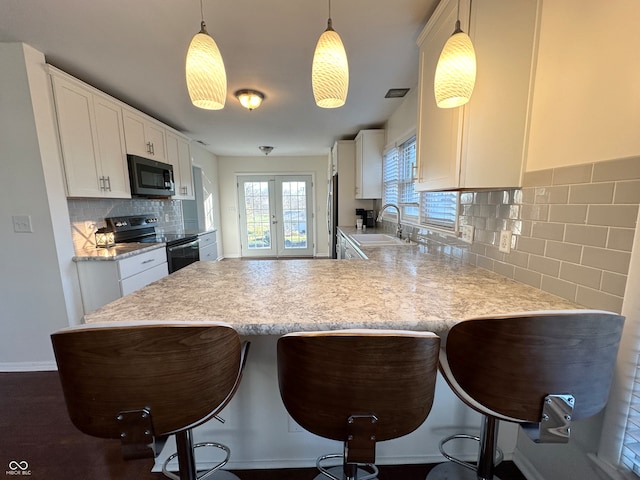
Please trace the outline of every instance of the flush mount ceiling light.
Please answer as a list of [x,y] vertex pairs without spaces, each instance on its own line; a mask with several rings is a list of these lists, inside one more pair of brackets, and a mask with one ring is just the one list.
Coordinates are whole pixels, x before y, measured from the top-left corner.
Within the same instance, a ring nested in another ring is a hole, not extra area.
[[459,17],[460,7],[460,1],[458,0],[457,20],[453,34],[447,41],[440,55],[436,69],[434,83],[434,90],[437,106],[441,108],[452,108],[462,106],[470,100],[474,87],[476,76],[476,58],[473,45],[469,36],[461,30]]
[[251,111],[252,110],[259,107],[264,99],[264,94],[258,91],[249,89],[237,90],[234,95],[236,96],[243,107],[244,107]]
[[201,30],[192,39],[186,56],[186,78],[189,95],[193,104],[200,108],[211,110],[218,110],[224,107],[226,99],[227,85],[226,73],[223,60],[217,45],[213,38],[208,34],[204,20],[202,0],[201,1]]
[[318,106],[324,108],[336,108],[345,104],[348,92],[349,74],[348,63],[345,49],[339,35],[332,27],[331,10],[331,0],[329,0],[329,15],[327,28],[320,37],[317,43],[314,55],[312,69],[312,84],[315,101]]
[[272,146],[259,146],[258,149],[266,155],[268,155],[273,151],[274,147]]

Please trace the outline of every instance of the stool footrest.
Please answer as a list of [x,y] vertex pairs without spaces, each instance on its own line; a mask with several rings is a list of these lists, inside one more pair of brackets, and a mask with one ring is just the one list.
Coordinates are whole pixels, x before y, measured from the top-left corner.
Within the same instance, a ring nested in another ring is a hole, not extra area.
[[[340,469],[338,473],[342,473],[343,469],[343,465],[327,467],[320,463],[330,459],[344,459],[344,455],[337,453],[333,454],[328,454],[318,457],[316,464],[319,471],[325,476],[334,480],[345,480],[343,474],[339,477],[329,470],[335,470]],[[369,480],[376,479],[379,471],[375,464],[357,464],[362,467],[371,471],[365,475],[357,477],[357,480]]]
[[[463,439],[464,440],[472,440],[480,443],[480,437],[466,434],[456,434],[440,440],[439,449],[442,455],[448,460],[470,470],[476,471],[477,467],[477,463],[468,462],[461,460],[446,452],[444,448],[445,444],[453,440]],[[496,447],[496,453],[494,461],[494,466],[499,465],[503,460],[504,456],[501,449]]]
[[[214,447],[223,450],[226,454],[224,459],[216,465],[200,475],[197,476],[197,480],[204,480],[208,478],[225,465],[227,464],[230,458],[230,449],[226,445],[214,442],[202,442],[193,445],[194,450],[201,447]],[[179,455],[174,453],[168,457],[163,464],[162,468],[162,472],[165,476],[174,480],[180,480],[179,476],[167,470],[167,464]]]

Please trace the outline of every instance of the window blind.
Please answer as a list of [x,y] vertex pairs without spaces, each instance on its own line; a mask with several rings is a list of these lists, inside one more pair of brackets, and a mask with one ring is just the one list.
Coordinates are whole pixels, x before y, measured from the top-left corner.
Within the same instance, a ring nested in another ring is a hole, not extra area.
[[420,224],[427,226],[436,226],[447,230],[456,231],[457,227],[458,197],[458,192],[423,192],[420,207]]
[[383,204],[391,203],[397,205],[398,203],[399,168],[399,161],[398,148],[394,147],[383,154]]
[[416,138],[415,136],[400,145],[399,150],[399,167],[400,171],[399,178],[399,204],[413,204],[417,205],[419,202],[419,193],[414,191],[414,180],[413,175],[416,164]]
[[636,360],[636,367],[634,380],[632,388],[632,394],[623,441],[622,455],[621,462],[626,467],[640,477],[640,355]]

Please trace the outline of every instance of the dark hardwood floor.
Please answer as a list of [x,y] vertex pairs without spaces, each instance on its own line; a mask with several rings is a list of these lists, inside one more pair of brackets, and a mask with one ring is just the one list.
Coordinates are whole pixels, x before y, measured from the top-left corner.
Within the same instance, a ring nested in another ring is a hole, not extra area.
[[[57,372],[26,372],[22,373],[0,373],[0,475],[4,469],[7,479],[19,476],[12,473],[12,466],[28,464],[29,478],[50,480],[75,479],[119,480],[123,479],[148,480],[166,479],[161,473],[151,473],[153,459],[132,460],[124,461],[121,456],[119,441],[94,438],[79,432],[71,423],[68,417]],[[234,471],[243,480],[311,480],[318,474],[314,467],[303,469],[251,470]],[[380,480],[423,480],[432,465],[406,465],[402,466],[380,466]],[[501,480],[522,480],[526,479],[511,462],[503,462],[498,469]],[[23,479],[26,472],[20,472]]]

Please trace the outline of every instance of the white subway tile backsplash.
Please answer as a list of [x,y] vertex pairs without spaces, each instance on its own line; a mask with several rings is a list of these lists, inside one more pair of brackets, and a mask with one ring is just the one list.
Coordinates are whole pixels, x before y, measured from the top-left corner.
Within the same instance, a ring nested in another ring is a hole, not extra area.
[[580,183],[590,183],[593,169],[593,164],[581,164],[577,165],[557,168],[553,169],[553,185],[577,184]]
[[[474,264],[590,307],[620,312],[640,202],[640,156],[622,159],[525,173],[522,188],[475,192],[472,203],[461,211],[461,220],[476,227],[475,240],[468,250],[475,258]],[[515,243],[509,255],[497,251],[499,236],[502,229],[512,230],[515,236]]]
[[589,205],[589,209],[587,219],[587,224],[592,225],[597,225],[617,227],[635,228],[638,214],[638,205]]
[[574,185],[570,187],[568,203],[575,204],[611,204],[613,200],[615,182],[609,182],[606,183]]

